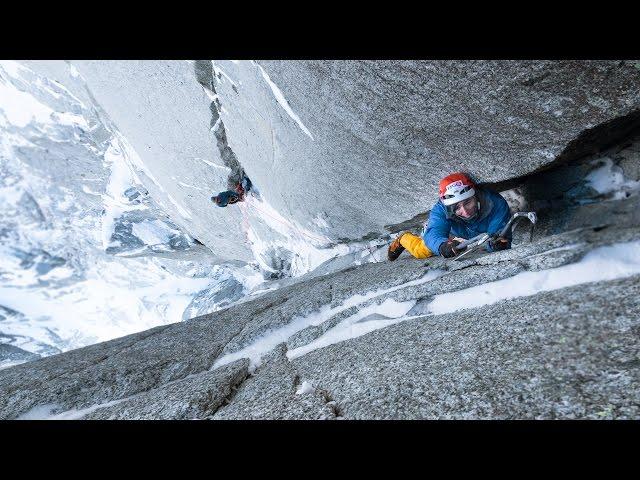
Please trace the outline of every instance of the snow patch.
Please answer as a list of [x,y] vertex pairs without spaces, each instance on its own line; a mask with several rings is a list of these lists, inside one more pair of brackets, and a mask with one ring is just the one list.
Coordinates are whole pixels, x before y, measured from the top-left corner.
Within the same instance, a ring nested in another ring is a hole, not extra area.
[[602,195],[608,195],[614,200],[623,199],[640,191],[640,181],[629,180],[625,178],[622,169],[618,166],[608,157],[604,157],[593,162],[593,164],[603,164],[588,174],[585,178],[588,185]]
[[[9,124],[22,129],[33,122],[40,124],[58,124],[88,128],[87,122],[82,116],[69,112],[57,112],[50,107],[37,100],[33,95],[18,88],[11,82],[10,78],[20,79],[25,82],[32,82],[21,78],[22,73],[30,70],[14,61],[0,61],[0,112]],[[42,84],[41,89],[46,91],[55,98],[61,96]]]
[[0,66],[6,73],[15,78],[20,77],[22,73],[28,71],[28,69],[16,61],[10,60],[0,60]]
[[73,64],[69,63],[68,62],[68,67],[70,75],[75,78],[80,78],[81,76],[77,69]]
[[17,417],[16,420],[78,420],[91,413],[99,409],[113,406],[135,397],[136,395],[126,398],[93,405],[83,409],[73,409],[54,414],[53,412],[60,408],[60,406],[56,404],[47,404],[35,406],[27,412]]
[[[371,305],[360,310],[355,314],[343,320],[336,326],[326,332],[320,337],[306,345],[294,349],[287,352],[287,358],[293,359],[320,348],[361,336],[376,330],[380,329],[407,319],[403,318],[411,309],[416,304],[416,300],[412,300],[403,302],[398,302],[390,298],[379,304]],[[362,322],[360,321],[369,317],[374,317],[374,319]]]
[[229,80],[229,82],[237,88],[236,84],[231,77],[224,72],[215,62],[216,61],[211,61],[212,67],[215,75],[214,75],[217,81],[220,81],[220,77],[222,76]]
[[[445,273],[440,270],[430,270],[421,278],[392,287],[362,294],[357,294],[350,297],[337,307],[325,305],[318,310],[307,315],[294,317],[289,324],[266,333],[247,346],[233,353],[225,355],[217,360],[212,367],[212,370],[242,358],[248,358],[250,362],[250,368],[255,370],[261,363],[262,356],[272,350],[279,344],[285,342],[294,334],[310,326],[317,326],[341,312],[355,306],[360,305],[377,297],[402,289],[426,283],[435,279]],[[360,312],[343,321],[350,325],[373,313],[379,313],[387,316],[402,315],[411,309],[415,301],[398,303],[391,299],[387,299],[383,304],[369,306],[362,310],[363,314],[359,316]],[[368,332],[367,328],[375,327],[380,328],[387,324],[374,323],[353,328],[350,332],[357,336]],[[344,332],[340,332],[332,338],[336,339],[341,338],[345,339]]]
[[5,83],[1,80],[4,80],[0,74],[0,111],[6,120],[14,126],[22,128],[32,122],[43,123],[52,123],[52,118],[53,110],[39,102],[31,95],[25,92],[19,90],[9,83]]
[[132,224],[132,233],[147,245],[151,246],[155,245],[168,243],[173,235],[181,233],[178,230],[172,229],[162,222],[158,220],[148,221],[150,220],[144,220],[146,221]]
[[51,416],[53,411],[60,407],[54,403],[38,405],[26,412],[17,417],[16,420],[40,420],[47,419]]
[[428,306],[429,313],[436,315],[454,312],[459,310],[476,308],[505,300],[587,283],[612,280],[640,274],[640,240],[628,243],[599,247],[591,251],[578,262],[551,269],[534,272],[523,272],[509,278],[453,292],[437,295]]
[[297,390],[295,395],[301,395],[305,394],[312,393],[316,390],[315,389],[312,384],[306,381],[303,381],[303,382]]
[[125,212],[137,208],[129,204],[129,200],[124,194],[125,191],[139,181],[132,172],[121,148],[120,147],[116,138],[113,138],[104,155],[105,164],[111,167],[111,174],[103,196],[104,210],[104,214],[102,220],[102,244],[105,251],[111,244],[111,238],[115,228],[116,220],[122,216]]

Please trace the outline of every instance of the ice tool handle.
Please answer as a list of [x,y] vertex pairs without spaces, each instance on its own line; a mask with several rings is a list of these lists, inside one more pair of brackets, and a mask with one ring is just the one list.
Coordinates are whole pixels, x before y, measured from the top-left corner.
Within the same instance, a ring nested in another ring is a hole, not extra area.
[[502,230],[498,233],[491,234],[483,233],[459,243],[458,245],[454,247],[458,252],[466,249],[471,250],[484,244],[487,240],[494,239],[498,237],[504,237],[511,227],[515,227],[515,225],[521,218],[527,218],[532,224],[536,224],[537,220],[537,216],[535,212],[516,212]]
[[535,212],[531,211],[532,212],[519,212],[515,213],[504,228],[500,232],[497,236],[500,237],[504,237],[512,226],[516,227],[513,225],[523,218],[527,218],[534,226],[537,221],[537,216]]

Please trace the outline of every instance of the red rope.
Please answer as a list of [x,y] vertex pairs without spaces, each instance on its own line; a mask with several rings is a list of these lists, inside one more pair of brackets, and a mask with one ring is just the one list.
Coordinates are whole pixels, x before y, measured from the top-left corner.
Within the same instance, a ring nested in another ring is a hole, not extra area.
[[253,205],[255,209],[264,215],[269,217],[278,222],[293,229],[301,236],[303,236],[321,243],[325,241],[323,238],[305,233],[298,229],[296,225],[284,219],[277,218],[258,206],[258,202]]

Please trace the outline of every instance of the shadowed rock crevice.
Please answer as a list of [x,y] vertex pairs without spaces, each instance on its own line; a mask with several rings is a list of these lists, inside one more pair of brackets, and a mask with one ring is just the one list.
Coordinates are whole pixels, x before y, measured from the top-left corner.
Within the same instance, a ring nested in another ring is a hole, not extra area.
[[[421,230],[423,226],[428,219],[429,211],[421,213],[406,221],[391,225],[385,225],[384,227],[388,232],[392,234],[399,233],[406,230],[416,231]],[[434,202],[436,201],[434,198]]]
[[317,390],[323,397],[325,401],[327,406],[331,409],[336,418],[345,418],[345,412],[343,408],[338,404],[329,390],[319,387],[318,386]]
[[210,128],[216,138],[217,146],[224,164],[232,170],[227,181],[227,187],[232,190],[238,182],[239,183],[245,175],[244,170],[240,164],[235,154],[228,143],[225,126],[221,118],[220,113],[222,106],[220,99],[216,91],[214,73],[211,60],[198,60],[194,62],[194,69],[197,81],[204,88],[213,94],[214,98],[210,104],[211,116]]
[[98,409],[90,413],[84,418],[89,419],[161,419],[165,420],[172,419],[186,420],[191,419],[205,419],[210,417],[233,396],[234,392],[238,387],[248,376],[248,360],[239,360],[223,367],[216,371],[207,371],[163,384],[157,387],[124,400]]
[[[486,188],[499,192],[515,189],[524,196],[525,204],[539,214],[542,224],[552,212],[556,217],[566,217],[574,207],[587,203],[595,203],[601,200],[587,184],[584,178],[598,166],[592,163],[600,157],[619,157],[620,152],[631,147],[631,155],[640,148],[640,110],[635,110],[631,113],[584,131],[567,145],[563,151],[553,162],[527,175],[493,183],[479,183]],[[389,233],[394,234],[407,230],[420,233],[429,215],[428,211],[402,222],[384,227]],[[618,158],[618,160],[627,160],[628,164],[637,163],[637,154],[632,159]],[[553,233],[558,233],[561,229],[555,228]]]
[[219,410],[231,404],[245,382],[255,375],[249,371],[248,366],[249,362],[245,360],[248,367],[245,370],[243,375],[238,377],[236,380],[229,385],[229,390],[227,394],[221,401],[217,402],[213,405],[216,408],[210,408],[207,417],[209,419],[214,419],[214,417]]
[[255,371],[233,394],[228,404],[220,408],[212,418],[213,420],[238,419],[332,419],[336,417],[333,404],[329,404],[323,394],[314,388],[310,391],[297,393],[302,383],[300,374],[286,356],[287,346],[283,343],[278,345],[272,352],[265,356],[262,363]]
[[583,157],[595,155],[605,150],[621,145],[640,134],[640,110],[635,110],[628,114],[603,123],[582,132],[564,148],[554,161],[526,175],[509,179],[504,181],[484,184],[488,187],[496,191],[508,190],[527,183],[532,179],[557,169],[566,167],[580,161]]

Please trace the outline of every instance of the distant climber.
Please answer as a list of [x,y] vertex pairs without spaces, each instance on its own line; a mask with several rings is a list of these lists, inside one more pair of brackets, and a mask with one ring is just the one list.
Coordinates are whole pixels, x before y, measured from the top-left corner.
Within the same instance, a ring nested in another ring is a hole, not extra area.
[[252,184],[249,178],[245,176],[243,176],[240,182],[237,182],[233,190],[224,191],[215,196],[212,196],[211,199],[218,207],[225,207],[229,204],[233,204],[244,200],[247,193],[252,190]]
[[[395,261],[406,248],[415,258],[427,258],[438,254],[446,258],[455,257],[460,252],[454,248],[463,240],[472,238],[483,233],[495,234],[508,224],[511,216],[509,207],[506,201],[500,194],[477,186],[465,173],[454,173],[443,178],[439,185],[439,201],[433,206],[421,237],[408,232],[403,232],[388,247],[388,259]],[[511,231],[503,238],[499,237],[486,243],[485,249],[490,252],[511,248]]]

